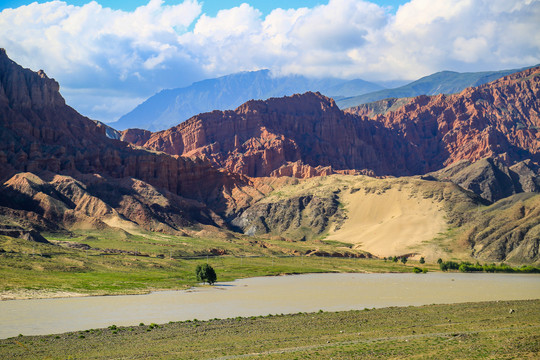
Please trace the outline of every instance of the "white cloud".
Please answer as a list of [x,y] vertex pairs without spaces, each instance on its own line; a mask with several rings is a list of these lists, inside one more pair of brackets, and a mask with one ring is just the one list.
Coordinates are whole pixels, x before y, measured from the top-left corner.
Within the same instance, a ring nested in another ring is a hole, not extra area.
[[[193,81],[240,71],[267,68],[278,74],[296,73],[311,76],[361,77],[369,80],[412,79],[442,70],[475,71],[526,66],[540,62],[540,0],[412,0],[399,8],[395,14],[371,2],[359,0],[330,0],[326,5],[297,9],[276,9],[264,18],[261,12],[246,3],[234,8],[221,10],[214,18],[203,13],[203,2],[187,0],[177,5],[167,5],[163,0],[153,0],[129,13],[105,8],[94,1],[80,7],[67,5],[60,0],[41,4],[35,3],[15,9],[6,9],[0,13],[0,43],[14,60],[35,70],[42,68],[62,85],[68,102],[87,114],[107,121],[117,117],[131,104],[161,89],[188,85]],[[116,95],[99,96],[114,89]]]
[[111,107],[110,113],[92,111],[103,107],[103,103],[86,104],[83,96],[74,89],[85,89],[89,99],[101,99],[100,94],[107,90],[122,90],[125,95],[118,97],[118,103],[130,103],[125,99],[131,96],[137,98],[149,96],[161,88],[187,85],[203,76],[200,68],[178,42],[178,36],[187,29],[201,13],[201,5],[195,0],[187,0],[178,5],[167,6],[160,0],[151,0],[146,6],[142,6],[131,12],[126,12],[104,8],[94,1],[80,7],[67,5],[59,0],[41,4],[35,3],[15,9],[6,9],[0,13],[0,45],[6,48],[9,56],[22,65],[34,69],[45,69],[49,76],[56,78],[61,83],[62,91],[69,104],[79,109],[88,109],[84,115],[106,117],[102,120],[113,120],[123,114]]
[[467,39],[463,37],[459,37],[453,42],[454,50],[453,54],[455,59],[460,60],[467,63],[471,63],[476,62],[486,56],[489,56],[489,49],[488,44],[485,38],[481,37],[476,37]]

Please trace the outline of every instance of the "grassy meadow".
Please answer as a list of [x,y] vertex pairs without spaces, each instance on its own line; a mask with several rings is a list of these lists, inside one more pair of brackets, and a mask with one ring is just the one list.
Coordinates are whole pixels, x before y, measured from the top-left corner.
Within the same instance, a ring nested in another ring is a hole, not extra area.
[[149,324],[127,327],[117,327],[113,324],[106,329],[92,329],[55,335],[39,336],[22,336],[0,340],[0,358],[19,359],[231,359],[247,358],[268,359],[524,359],[537,359],[540,352],[540,300],[508,301],[412,307],[396,307],[339,312],[300,313],[292,315],[281,315],[201,321],[173,322],[161,325]]
[[[405,264],[375,259],[320,256],[297,256],[313,249],[330,253],[355,254],[348,246],[335,241],[318,240],[306,242],[290,242],[279,240],[257,240],[240,238],[222,239],[182,237],[155,233],[143,233],[136,235],[120,232],[83,231],[70,235],[44,234],[49,241],[58,241],[61,246],[28,242],[24,240],[0,236],[0,290],[5,294],[30,291],[39,296],[39,291],[56,292],[68,292],[95,295],[130,294],[143,293],[160,289],[180,289],[196,285],[195,269],[198,263],[207,262],[217,271],[218,281],[229,281],[239,278],[288,274],[326,272],[411,272],[418,263],[411,261]],[[439,268],[436,264],[419,265],[432,271]],[[71,248],[68,244],[77,244],[78,248]],[[88,245],[89,249],[81,248],[81,244]],[[214,253],[223,253],[219,256],[213,256]]]

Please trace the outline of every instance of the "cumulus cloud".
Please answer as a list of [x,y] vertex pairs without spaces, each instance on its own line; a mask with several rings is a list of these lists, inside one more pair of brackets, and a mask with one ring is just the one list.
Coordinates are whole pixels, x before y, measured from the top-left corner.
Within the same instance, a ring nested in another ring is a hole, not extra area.
[[[141,97],[147,97],[161,88],[188,84],[199,79],[203,75],[198,64],[191,59],[188,49],[183,49],[177,39],[201,14],[201,5],[195,0],[187,0],[177,5],[164,5],[163,0],[152,0],[146,5],[138,8],[131,13],[103,7],[94,0],[83,6],[71,6],[59,0],[40,4],[34,3],[14,9],[6,9],[0,13],[0,46],[5,47],[9,56],[22,65],[36,70],[41,68],[60,82],[63,94],[70,104],[86,115],[110,121],[130,110],[140,102]],[[102,110],[109,103],[110,112]]]
[[247,2],[237,7],[221,10],[214,16],[204,15],[204,1],[186,0],[176,5],[167,5],[163,0],[153,0],[131,12],[108,9],[93,1],[79,8],[57,0],[41,4],[35,3],[15,9],[6,9],[0,13],[0,43],[14,60],[36,70],[42,68],[60,82],[68,102],[84,113],[102,120],[112,120],[130,110],[137,102],[161,89],[185,86],[194,81],[240,71],[268,68],[277,74],[298,74],[321,77],[363,78],[369,80],[414,79],[441,70],[474,71],[503,69],[531,65],[540,62],[540,0],[412,0],[399,7],[395,14],[369,1],[357,0],[329,0],[326,4],[301,9],[276,9],[266,16]]

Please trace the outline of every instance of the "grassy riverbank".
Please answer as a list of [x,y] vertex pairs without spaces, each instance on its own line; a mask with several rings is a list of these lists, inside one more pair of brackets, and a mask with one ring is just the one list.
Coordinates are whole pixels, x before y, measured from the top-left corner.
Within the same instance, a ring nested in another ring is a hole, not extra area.
[[56,359],[209,359],[213,358],[228,359],[242,358],[275,359],[367,359],[375,358],[394,359],[537,359],[540,352],[540,300],[525,301],[509,301],[378,309],[329,313],[299,313],[301,314],[204,321],[178,322],[161,325],[147,325],[91,330],[44,336],[22,336],[0,341],[0,358],[21,359],[39,358]]
[[[74,237],[61,236],[52,234],[46,237],[51,241],[59,241],[56,245],[42,244],[8,237],[0,236],[0,296],[5,299],[31,297],[49,297],[60,292],[64,297],[70,293],[91,295],[134,294],[160,289],[180,289],[196,285],[195,271],[196,265],[206,261],[216,269],[219,281],[228,281],[239,278],[299,273],[334,272],[412,272],[414,266],[420,265],[412,260],[406,264],[374,259],[333,257],[327,256],[291,256],[292,252],[304,253],[311,248],[330,254],[354,254],[353,250],[336,242],[301,242],[293,243],[277,240],[256,241],[243,239],[208,239],[181,237],[151,233],[136,236],[116,233],[82,233]],[[425,264],[420,267],[438,271],[438,264]],[[220,256],[212,256],[212,252],[225,254]]]

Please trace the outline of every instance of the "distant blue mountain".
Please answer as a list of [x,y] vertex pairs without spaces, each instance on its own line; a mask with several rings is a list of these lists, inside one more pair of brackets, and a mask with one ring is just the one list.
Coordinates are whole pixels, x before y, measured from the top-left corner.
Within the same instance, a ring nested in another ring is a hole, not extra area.
[[373,92],[358,95],[353,97],[336,99],[336,104],[342,109],[390,98],[404,98],[425,95],[451,94],[460,92],[467,87],[478,86],[495,80],[513,73],[525,70],[530,67],[519,69],[497,71],[461,73],[449,71],[443,71],[427,76],[403,86],[391,89],[385,89]]
[[261,70],[250,72],[242,72],[218,78],[197,82],[188,87],[164,90],[152,96],[115,122],[108,124],[116,129],[138,128],[156,131],[169,128],[178,124],[197,114],[217,110],[234,109],[249,100],[254,99],[264,100],[273,97],[280,97],[310,91],[318,91],[328,96],[339,98],[354,96],[383,89],[382,86],[359,79],[353,80],[345,80],[332,78],[322,79],[311,79],[301,76],[293,76],[273,77],[269,70]]

